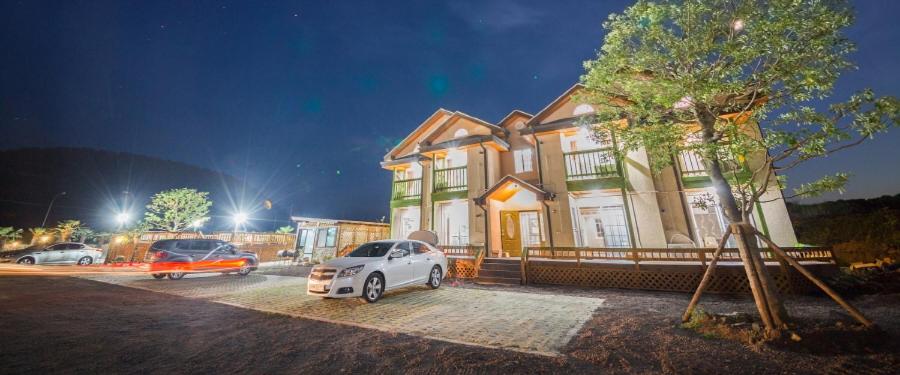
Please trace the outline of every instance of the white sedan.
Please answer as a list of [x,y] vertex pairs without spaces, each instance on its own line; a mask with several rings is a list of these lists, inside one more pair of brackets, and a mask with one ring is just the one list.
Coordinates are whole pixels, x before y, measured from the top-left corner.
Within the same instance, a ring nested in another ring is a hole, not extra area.
[[385,240],[365,243],[344,257],[332,260],[313,268],[308,280],[308,295],[333,298],[363,297],[367,302],[373,303],[380,299],[385,291],[412,285],[426,284],[433,289],[438,288],[447,272],[447,258],[443,253],[428,243],[416,240]]

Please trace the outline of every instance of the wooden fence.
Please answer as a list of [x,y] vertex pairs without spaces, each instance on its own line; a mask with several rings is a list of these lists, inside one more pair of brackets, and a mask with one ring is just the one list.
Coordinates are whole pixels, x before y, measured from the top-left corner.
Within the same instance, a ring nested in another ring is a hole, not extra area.
[[476,278],[485,254],[484,246],[466,245],[443,245],[438,247],[448,257],[448,278]]
[[[541,248],[526,248],[521,260],[523,275],[527,283],[623,288],[689,292],[695,290],[715,249],[669,249],[573,248]],[[739,294],[749,293],[749,286],[742,266],[729,266],[719,263],[708,290],[713,292]],[[817,290],[806,278],[783,263],[766,265],[777,287],[783,293],[801,294]],[[802,261],[815,262],[806,266],[817,274],[826,275],[838,272],[832,251],[827,248],[784,248],[790,256]],[[720,260],[726,262],[741,262],[736,249],[725,249]],[[771,253],[761,248],[761,255],[766,261],[778,261]]]
[[[524,253],[524,260],[534,259],[573,260],[577,263],[584,261],[614,261],[631,263],[636,266],[643,262],[661,262],[677,264],[682,263],[695,263],[705,266],[715,252],[715,248],[607,248],[549,247],[527,247]],[[789,248],[783,249],[792,257],[800,261],[812,261],[830,263],[835,264],[834,254],[830,248],[818,247],[799,247]],[[739,254],[737,249],[725,249],[720,256],[719,261],[741,261]],[[764,248],[760,250],[762,258],[766,261],[778,261],[773,253]]]

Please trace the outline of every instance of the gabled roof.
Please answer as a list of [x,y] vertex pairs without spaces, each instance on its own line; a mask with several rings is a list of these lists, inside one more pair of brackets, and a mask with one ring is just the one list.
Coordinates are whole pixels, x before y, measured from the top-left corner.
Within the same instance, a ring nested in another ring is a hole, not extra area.
[[528,126],[532,126],[536,125],[559,105],[570,97],[576,92],[584,88],[584,84],[576,83],[535,115],[532,118],[528,123]]
[[442,115],[452,115],[452,112],[442,108],[439,108],[423,122],[412,132],[386,154],[384,158],[385,160],[391,159],[393,154],[400,151],[421,134],[427,130],[434,120],[435,120]]
[[483,194],[475,199],[476,204],[481,205],[485,204],[488,198],[501,189],[510,184],[516,184],[520,187],[530,191],[537,195],[539,199],[546,200],[553,200],[554,194],[543,190],[534,185],[531,184],[512,175],[506,175]]
[[501,127],[505,127],[505,123],[515,117],[518,116],[526,117],[529,120],[535,116],[520,110],[517,109],[512,111],[497,123],[497,125]]
[[428,145],[436,138],[441,135],[443,131],[461,119],[465,119],[473,122],[477,124],[488,128],[492,134],[501,135],[505,136],[506,132],[505,129],[478,118],[462,112],[457,111],[452,113],[451,117],[447,119],[431,132],[429,134],[423,141],[424,144]]

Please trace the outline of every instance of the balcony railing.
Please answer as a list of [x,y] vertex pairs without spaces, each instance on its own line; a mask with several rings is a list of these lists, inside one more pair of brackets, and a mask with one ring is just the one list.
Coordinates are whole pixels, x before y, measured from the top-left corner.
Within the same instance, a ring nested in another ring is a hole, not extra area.
[[467,190],[467,166],[460,166],[462,167],[457,167],[442,169],[435,169],[434,174],[434,192],[445,192],[462,191]]
[[[679,153],[677,158],[682,177],[702,177],[707,176],[707,173],[703,157],[692,151],[684,150]],[[728,172],[743,169],[738,162],[733,157],[721,156],[719,158],[723,172]]]
[[416,179],[396,180],[393,184],[392,200],[398,200],[419,199],[421,196],[421,178]]
[[706,176],[707,173],[704,162],[702,157],[696,153],[691,151],[681,151],[678,156],[679,166],[683,177],[687,177]]
[[619,172],[616,163],[616,159],[613,150],[609,148],[597,149],[564,153],[564,157],[566,169],[566,177],[568,181],[581,180],[589,180],[612,177],[619,177]]

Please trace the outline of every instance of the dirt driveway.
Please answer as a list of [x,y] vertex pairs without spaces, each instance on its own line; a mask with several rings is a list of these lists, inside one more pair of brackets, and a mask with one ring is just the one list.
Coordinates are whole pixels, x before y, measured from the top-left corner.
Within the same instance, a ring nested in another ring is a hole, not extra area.
[[[687,300],[686,295],[613,290],[580,290],[537,287],[501,288],[503,292],[604,299],[604,303],[556,357],[431,340],[422,337],[266,313],[212,302],[202,298],[188,298],[81,279],[61,277],[0,277],[0,360],[4,373],[260,373],[307,372],[424,373],[724,373],[893,373],[899,364],[897,340],[900,323],[900,296],[866,297],[853,301],[886,329],[881,345],[811,353],[795,348],[764,348],[757,352],[733,341],[710,338],[677,327],[675,319]],[[790,313],[835,321],[847,319],[827,301],[817,298],[794,299],[789,305]],[[712,297],[702,305],[707,309],[720,312],[752,311],[752,304],[747,300]],[[494,291],[499,289],[465,285],[464,289]],[[840,337],[826,337],[834,343],[833,348],[841,347]]]

